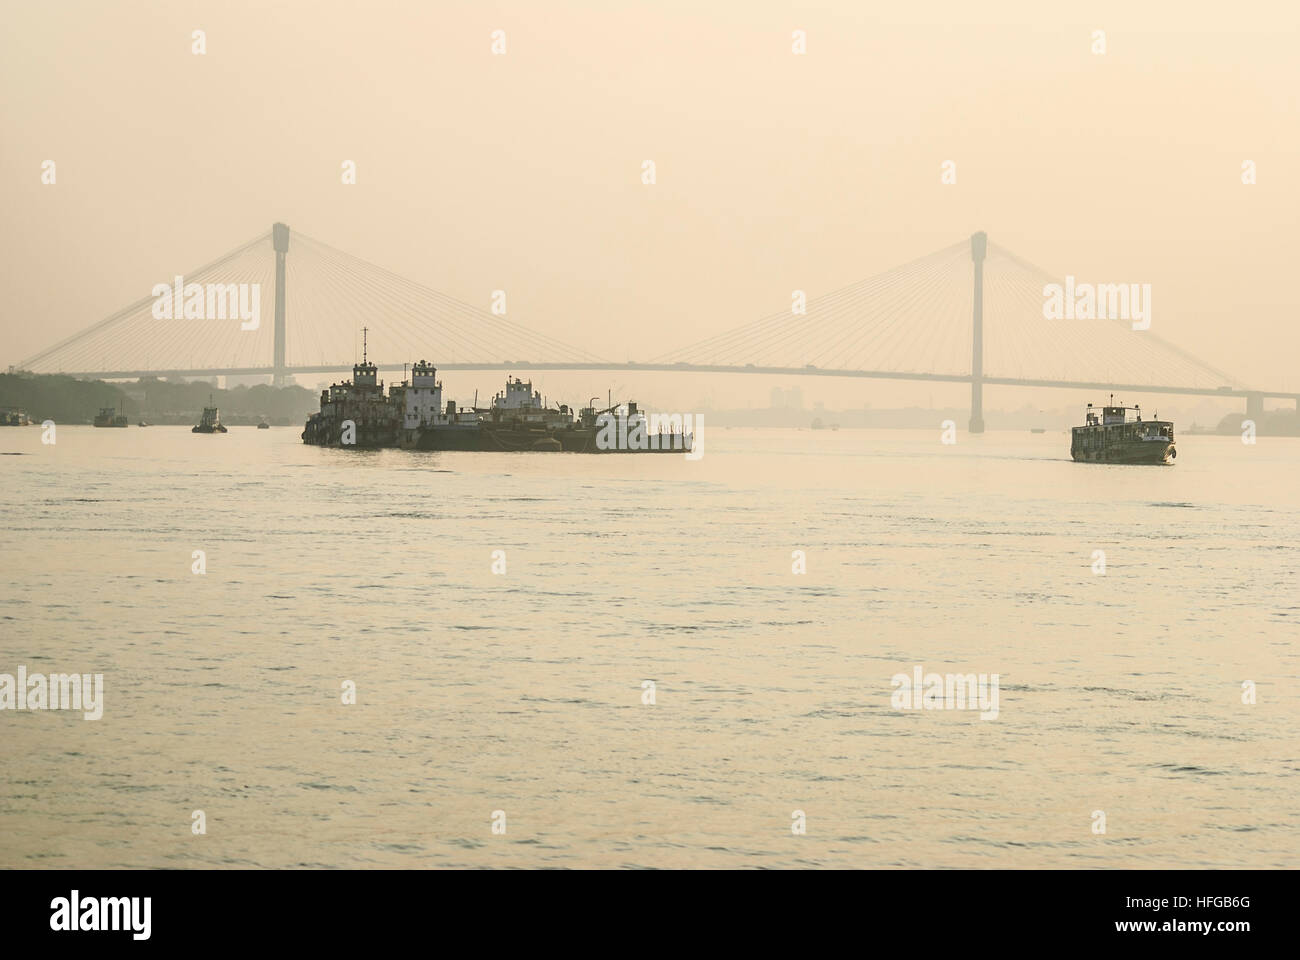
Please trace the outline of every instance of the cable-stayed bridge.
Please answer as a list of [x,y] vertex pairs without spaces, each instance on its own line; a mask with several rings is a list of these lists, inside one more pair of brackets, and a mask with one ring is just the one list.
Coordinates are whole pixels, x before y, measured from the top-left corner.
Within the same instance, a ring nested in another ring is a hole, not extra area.
[[1072,388],[1077,390],[1244,397],[1248,415],[1262,414],[1264,397],[1293,399],[1300,410],[1300,394],[1256,389],[1124,319],[1049,319],[1044,312],[1044,286],[1063,281],[988,240],[984,233],[856,283],[644,362],[611,362],[487,310],[483,310],[318,241],[276,223],[272,229],[83,330],[22,362],[23,370],[107,379],[269,374],[280,384],[293,375],[350,371],[362,325],[371,328],[371,358],[383,370],[399,370],[412,360],[430,358],[443,370],[628,370],[816,376],[970,383],[972,392],[970,430],[983,431],[983,385]]

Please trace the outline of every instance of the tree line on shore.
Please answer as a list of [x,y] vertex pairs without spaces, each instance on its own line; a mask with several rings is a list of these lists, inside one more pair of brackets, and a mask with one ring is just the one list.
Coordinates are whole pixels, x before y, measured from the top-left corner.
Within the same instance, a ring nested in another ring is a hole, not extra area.
[[153,378],[117,383],[81,380],[61,375],[35,375],[20,373],[0,374],[0,406],[24,409],[33,421],[53,420],[57,423],[89,423],[101,408],[113,407],[133,421],[143,419],[151,423],[194,423],[206,405],[219,406],[223,421],[256,423],[264,418],[277,425],[301,424],[317,406],[317,393],[298,386],[275,387],[267,385],[241,386],[223,390],[206,381],[180,382]]

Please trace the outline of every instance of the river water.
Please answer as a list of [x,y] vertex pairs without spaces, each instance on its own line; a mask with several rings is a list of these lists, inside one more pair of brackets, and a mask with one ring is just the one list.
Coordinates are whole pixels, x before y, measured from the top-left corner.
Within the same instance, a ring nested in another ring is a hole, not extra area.
[[[1298,439],[1181,436],[1173,467],[1074,465],[1065,434],[991,433],[944,445],[935,431],[706,430],[703,457],[338,451],[304,446],[292,428],[201,436],[176,427],[116,430],[61,425],[51,446],[36,428],[0,430],[0,521],[0,671],[103,673],[104,715],[95,722],[69,711],[0,710],[0,867],[372,866],[739,867],[1300,867],[1300,660]],[[894,709],[891,676],[923,670],[999,675],[999,711]]]

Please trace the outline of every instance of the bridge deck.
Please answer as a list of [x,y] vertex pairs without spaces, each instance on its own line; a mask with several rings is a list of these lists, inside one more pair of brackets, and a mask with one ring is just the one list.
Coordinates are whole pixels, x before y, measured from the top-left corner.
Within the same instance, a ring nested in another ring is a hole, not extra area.
[[[488,371],[626,371],[807,376],[961,383],[972,383],[970,374],[943,374],[884,371],[827,369],[812,367],[744,366],[677,363],[579,362],[533,363],[523,361],[494,363],[444,363],[436,365],[441,370]],[[980,380],[984,385],[1052,388],[1140,393],[1236,397],[1256,396],[1300,401],[1300,393],[1239,388],[1212,388],[1200,387],[1015,378],[984,376]],[[136,379],[143,377],[172,377],[203,378],[213,376],[274,375],[272,367],[243,367],[222,369],[89,371],[64,374],[80,378],[91,377],[107,380]],[[351,373],[351,365],[320,365],[284,368],[289,376],[328,373]],[[377,363],[381,371],[401,372],[409,364]]]

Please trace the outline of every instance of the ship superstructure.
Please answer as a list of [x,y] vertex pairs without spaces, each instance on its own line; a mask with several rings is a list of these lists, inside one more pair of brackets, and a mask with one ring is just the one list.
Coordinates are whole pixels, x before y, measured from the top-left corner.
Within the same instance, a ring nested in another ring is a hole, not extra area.
[[531,381],[525,382],[517,377],[507,380],[506,390],[496,394],[489,409],[491,423],[519,426],[541,427],[549,431],[571,428],[574,421],[573,415],[567,405],[558,405],[554,409],[547,406],[539,391],[533,390]]
[[435,365],[422,359],[413,365],[410,379],[390,388],[390,401],[401,414],[402,421],[397,445],[409,449],[476,449],[481,431],[480,415],[473,409],[458,408],[456,401],[447,401],[444,409],[442,394],[442,383],[437,378]]

